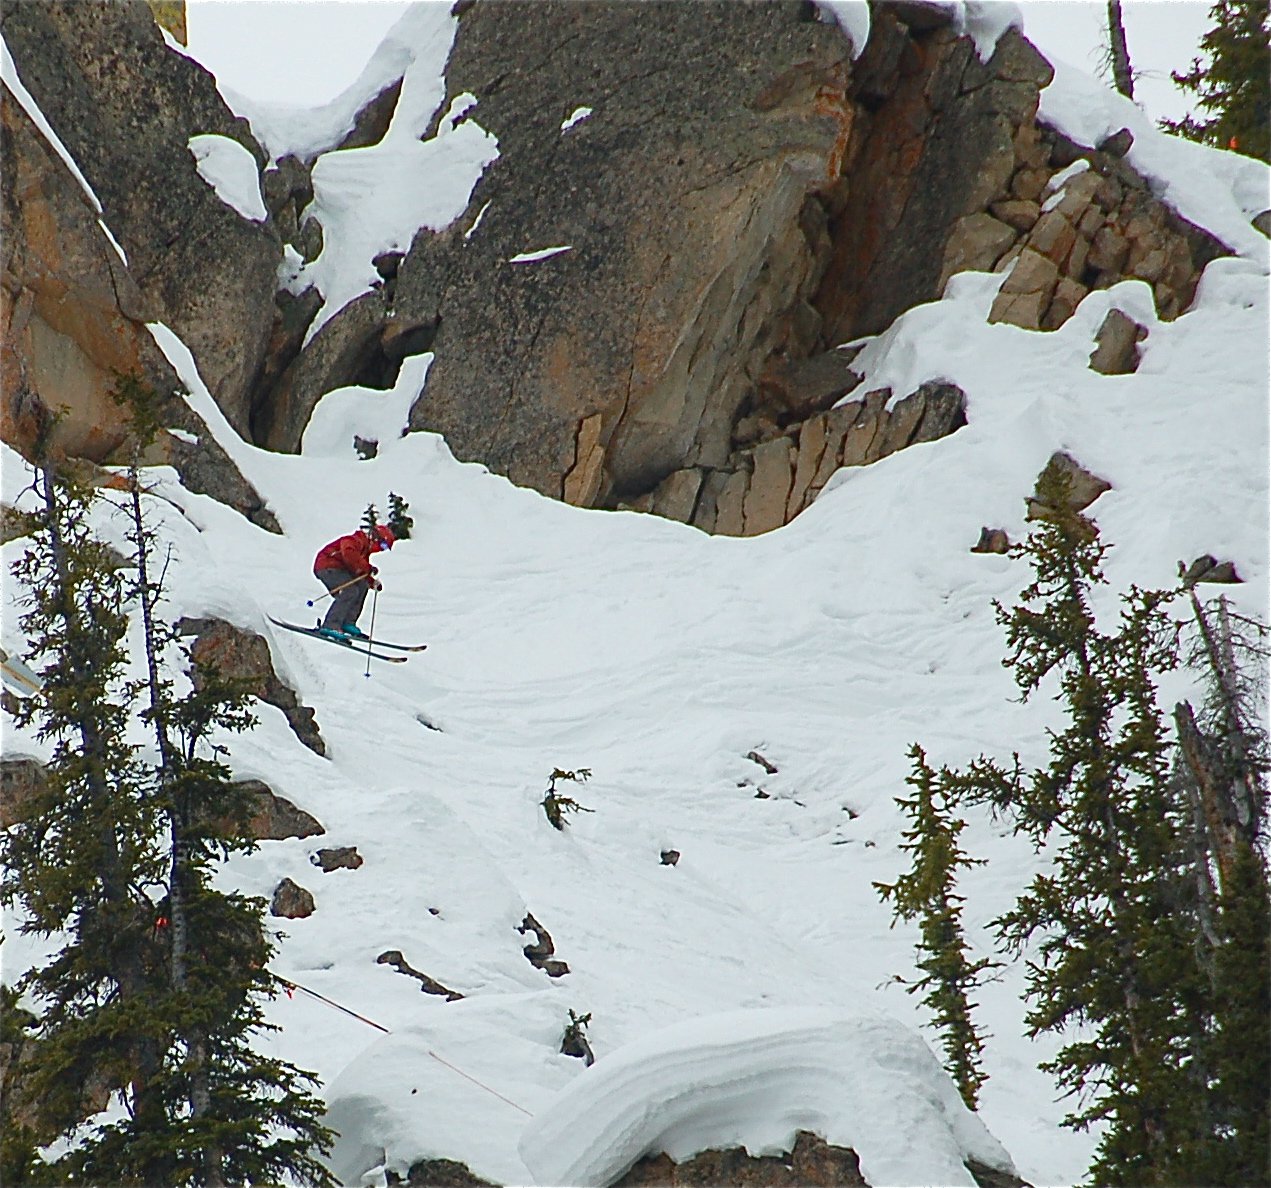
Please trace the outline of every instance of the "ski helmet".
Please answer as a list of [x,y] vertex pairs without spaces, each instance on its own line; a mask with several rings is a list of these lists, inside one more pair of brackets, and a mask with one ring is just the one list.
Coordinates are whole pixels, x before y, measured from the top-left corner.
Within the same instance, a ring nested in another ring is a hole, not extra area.
[[385,525],[377,525],[374,531],[376,541],[380,550],[388,550],[392,548],[396,538],[391,528]]

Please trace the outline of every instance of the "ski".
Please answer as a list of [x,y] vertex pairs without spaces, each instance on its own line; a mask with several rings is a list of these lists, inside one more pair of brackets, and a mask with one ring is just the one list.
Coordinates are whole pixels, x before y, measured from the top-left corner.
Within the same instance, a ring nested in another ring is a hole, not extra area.
[[408,652],[421,652],[427,649],[428,644],[416,644],[410,645],[391,642],[368,637],[364,639],[359,639],[354,642],[366,643],[379,647]]
[[405,663],[410,657],[389,655],[376,651],[369,647],[358,646],[358,641],[334,638],[321,633],[319,629],[305,627],[268,616],[271,622],[285,629],[319,640],[340,646],[354,653],[390,663]]

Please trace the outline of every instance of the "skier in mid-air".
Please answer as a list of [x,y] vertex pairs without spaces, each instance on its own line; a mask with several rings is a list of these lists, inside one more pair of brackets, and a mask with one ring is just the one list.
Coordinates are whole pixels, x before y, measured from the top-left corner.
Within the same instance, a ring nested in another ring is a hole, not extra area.
[[377,568],[370,563],[372,553],[391,549],[396,539],[392,529],[385,525],[377,525],[373,529],[363,528],[330,542],[319,551],[314,561],[314,575],[325,585],[333,599],[318,631],[329,638],[340,640],[367,638],[357,625],[368,589],[379,590],[383,588],[377,577]]

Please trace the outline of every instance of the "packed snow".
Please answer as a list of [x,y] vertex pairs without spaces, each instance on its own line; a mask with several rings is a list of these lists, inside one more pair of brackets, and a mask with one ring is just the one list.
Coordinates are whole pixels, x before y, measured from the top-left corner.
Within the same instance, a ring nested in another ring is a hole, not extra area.
[[[220,617],[267,638],[278,674],[315,710],[328,756],[304,748],[277,709],[261,704],[252,732],[229,740],[236,776],[260,779],[324,823],[324,837],[267,843],[223,869],[223,884],[268,898],[284,876],[312,890],[318,909],[307,919],[277,921],[276,972],[305,989],[272,1002],[262,1048],[320,1074],[338,1140],[332,1162],[341,1183],[379,1187],[421,1158],[455,1158],[496,1183],[598,1182],[644,1150],[726,1142],[771,1152],[803,1125],[856,1147],[870,1183],[967,1183],[962,1156],[1014,1166],[1030,1183],[1072,1184],[1082,1177],[1097,1138],[1058,1126],[1068,1107],[1037,1067],[1058,1044],[1023,1037],[1021,963],[980,992],[977,1021],[989,1031],[979,1118],[967,1114],[928,1048],[936,1042],[922,1008],[892,978],[913,976],[915,929],[897,926],[871,886],[906,869],[899,847],[907,747],[920,740],[934,764],[962,765],[981,753],[1040,761],[1055,705],[1017,702],[991,600],[1011,601],[1030,578],[1020,561],[968,552],[984,524],[1025,536],[1024,498],[1051,453],[1063,448],[1114,485],[1092,508],[1112,547],[1097,610],[1112,615],[1119,588],[1172,583],[1178,565],[1206,552],[1235,562],[1246,583],[1225,590],[1243,612],[1268,615],[1267,248],[1247,222],[1266,190],[1267,168],[1141,128],[1131,157],[1185,213],[1239,253],[1209,265],[1192,308],[1172,323],[1157,320],[1148,286],[1132,281],[1089,295],[1062,330],[1041,334],[985,320],[1001,277],[966,273],[865,346],[853,366],[900,397],[928,379],[952,380],[968,394],[968,426],[868,467],[841,471],[814,505],[786,528],[749,540],[714,537],[651,516],[572,509],[454,457],[436,434],[400,434],[431,357],[407,359],[392,392],[340,388],[319,402],[299,455],[274,455],[241,442],[213,402],[187,349],[166,326],[151,327],[203,419],[283,526],[273,535],[155,467],[147,510],[172,551],[165,614]],[[436,42],[410,41],[401,27],[362,79],[367,96],[405,68],[409,82],[383,145],[322,156],[314,178],[328,246],[311,268],[331,312],[363,286],[371,255],[460,214],[495,146],[473,119],[447,113],[432,140],[420,141],[444,98]],[[385,587],[361,618],[381,638],[430,646],[393,667],[272,627],[267,615],[303,622],[322,590],[310,574],[314,553],[394,491],[409,501],[415,534],[377,559]],[[988,863],[962,879],[973,956],[991,949],[989,921],[1010,906],[1039,860],[988,813],[972,815],[961,842]],[[1128,124],[1119,98],[1059,73],[1044,99],[1046,117],[1085,141]],[[1105,377],[1087,368],[1096,330],[1114,306],[1149,328],[1136,374]],[[565,789],[589,809],[555,831],[539,805],[554,768],[593,773]],[[553,979],[526,961],[519,925],[532,911],[571,972]],[[592,1068],[558,1051],[570,1011],[591,1014]],[[0,474],[5,502],[29,501],[27,465],[5,446]],[[13,980],[44,948],[6,927],[4,979]],[[356,845],[365,865],[323,875],[311,861],[318,846]],[[389,950],[464,998],[449,1002],[376,958]],[[2,644],[23,655],[8,582]],[[36,738],[10,729],[5,752],[46,756]],[[96,527],[122,546],[124,521],[102,505]],[[427,199],[407,212],[404,178],[427,183]],[[425,5],[411,19],[439,22],[448,5]],[[378,441],[376,458],[360,460],[353,437]],[[6,567],[24,544],[3,545]]]
[[808,1130],[858,1153],[862,1177],[871,1185],[976,1185],[965,1160],[1012,1172],[1009,1156],[967,1107],[927,1046],[911,1030],[884,1016],[838,1017],[824,1010],[741,1010],[702,1016],[640,1038],[572,1082],[524,1131],[518,1150],[540,1185],[610,1184],[644,1153],[663,1151],[679,1162],[705,1149],[744,1146],[754,1155],[789,1151],[799,1130]]
[[202,134],[189,138],[188,147],[195,160],[198,173],[213,189],[220,200],[250,221],[264,222],[269,216],[260,189],[260,177],[255,159],[246,147],[231,138],[216,134]]
[[508,263],[528,263],[541,261],[572,250],[572,245],[559,245],[520,253],[508,258]]

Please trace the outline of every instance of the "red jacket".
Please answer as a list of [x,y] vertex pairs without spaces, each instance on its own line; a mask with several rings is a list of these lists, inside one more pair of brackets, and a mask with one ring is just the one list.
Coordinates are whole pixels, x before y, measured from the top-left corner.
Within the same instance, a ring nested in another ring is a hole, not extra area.
[[372,539],[363,530],[341,537],[326,545],[315,557],[314,572],[326,569],[339,569],[347,572],[354,577],[361,577],[375,572],[368,559],[373,549]]

